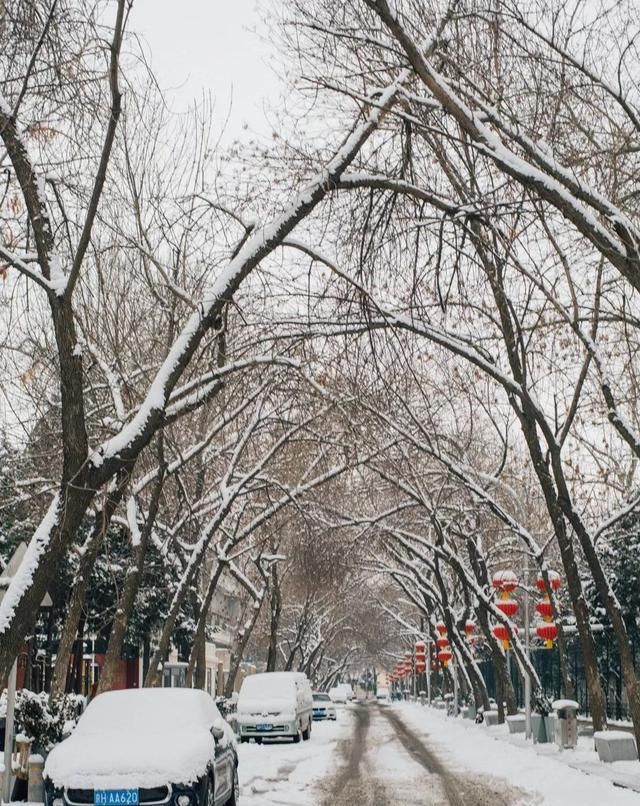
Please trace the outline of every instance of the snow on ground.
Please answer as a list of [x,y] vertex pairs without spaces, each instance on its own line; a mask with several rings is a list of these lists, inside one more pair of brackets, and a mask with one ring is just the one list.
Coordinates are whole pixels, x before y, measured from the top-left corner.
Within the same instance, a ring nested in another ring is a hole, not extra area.
[[260,745],[252,743],[238,744],[240,792],[242,806],[268,806],[278,804],[290,804],[294,806],[317,806],[317,795],[316,788],[321,781],[334,776],[338,762],[337,743],[351,735],[353,727],[353,718],[349,707],[343,708],[337,707],[337,722],[314,722],[310,740],[296,744],[289,741],[265,742]]
[[[416,733],[427,736],[429,746],[435,750],[450,769],[465,770],[506,779],[511,784],[531,793],[531,799],[522,802],[522,806],[634,806],[640,805],[640,793],[614,786],[605,776],[615,770],[620,777],[628,776],[640,784],[640,762],[618,762],[613,765],[602,765],[590,747],[592,741],[582,738],[578,749],[561,751],[552,745],[532,745],[522,737],[509,735],[506,726],[487,727],[468,720],[448,718],[444,712],[410,703],[399,703],[392,707]],[[590,765],[594,775],[574,768],[570,764]]]
[[404,749],[399,741],[397,733],[375,706],[369,706],[371,712],[371,726],[366,754],[364,760],[364,772],[367,779],[376,781],[386,797],[383,803],[389,802],[414,806],[427,806],[427,804],[441,804],[447,802],[442,783],[438,775],[429,775],[423,766]]

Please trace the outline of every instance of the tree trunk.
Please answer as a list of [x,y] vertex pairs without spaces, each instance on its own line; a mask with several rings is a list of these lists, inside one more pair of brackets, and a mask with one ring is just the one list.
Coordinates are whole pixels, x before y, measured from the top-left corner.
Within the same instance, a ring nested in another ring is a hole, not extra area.
[[253,611],[250,621],[245,626],[240,633],[231,657],[229,675],[225,685],[224,696],[229,699],[232,695],[234,690],[235,680],[241,664],[245,649],[259,616],[263,598],[254,602]]
[[144,557],[146,552],[146,544],[141,543],[134,551],[132,565],[127,571],[121,598],[114,616],[104,663],[98,687],[98,694],[112,689],[118,674],[118,666],[121,659],[127,627],[133,608],[138,591],[143,568]]
[[538,440],[535,422],[531,414],[522,411],[519,416],[523,433],[544,495],[548,511],[551,518],[562,561],[583,655],[587,687],[594,730],[603,730],[606,726],[606,708],[598,671],[596,650],[590,623],[590,616],[572,543],[567,531],[567,525],[556,490]]
[[117,486],[114,491],[108,494],[103,508],[96,516],[94,527],[81,555],[79,565],[58,646],[51,685],[51,694],[55,697],[64,694],[66,687],[69,663],[82,612],[96,559],[112,517],[125,491],[129,477],[128,473],[119,475]]
[[82,613],[79,623],[77,641],[74,660],[73,675],[73,689],[76,694],[82,693],[82,670],[84,649],[85,617]]
[[144,680],[148,672],[151,657],[150,636],[147,632],[143,639],[142,667],[142,676],[143,680]]
[[[484,680],[467,646],[464,650],[461,646],[458,650],[462,653],[463,660],[473,692],[476,709],[483,708],[488,711],[490,706],[488,691]],[[460,642],[465,641],[460,635]]]
[[[568,490],[561,486],[564,481],[560,458],[560,446],[555,444],[555,436],[546,429],[545,436],[553,465],[553,478],[541,444],[538,428],[545,428],[545,420],[539,421],[538,412],[527,390],[526,374],[523,370],[518,340],[509,302],[502,283],[502,264],[495,260],[487,246],[480,224],[473,224],[475,248],[483,263],[493,294],[499,314],[504,342],[507,349],[511,371],[523,394],[517,399],[510,394],[510,403],[518,419],[545,501],[560,551],[583,654],[587,684],[591,707],[594,729],[599,730],[606,726],[606,711],[598,672],[595,645],[589,619],[589,610],[584,596],[573,545],[569,537],[563,508],[572,510]],[[636,728],[640,731],[640,698],[637,698],[639,721]]]
[[127,571],[120,601],[115,613],[102,672],[98,687],[98,693],[112,690],[118,671],[118,665],[121,659],[127,628],[139,589],[142,578],[147,550],[152,530],[157,516],[164,479],[165,468],[160,439],[160,471],[153,488],[149,509],[143,528],[140,533],[139,542],[133,549],[132,563]]
[[[204,647],[206,652],[206,627],[212,599],[227,562],[218,560],[215,572],[212,575],[210,580],[202,603],[197,625],[192,646],[190,653],[186,675],[187,685],[191,687],[199,654]],[[204,688],[204,681],[199,686],[197,683],[195,687]]]
[[277,640],[282,608],[282,600],[280,586],[280,581],[278,576],[276,563],[274,564],[271,573],[270,608],[270,625],[269,642],[266,671],[271,672],[276,671],[277,661]]
[[574,510],[560,467],[560,457],[552,454],[554,474],[559,487],[559,501],[578,538],[601,601],[610,619],[617,645],[628,703],[636,740],[636,747],[640,749],[640,687],[634,666],[633,654],[619,603],[611,587],[591,539],[579,515]]

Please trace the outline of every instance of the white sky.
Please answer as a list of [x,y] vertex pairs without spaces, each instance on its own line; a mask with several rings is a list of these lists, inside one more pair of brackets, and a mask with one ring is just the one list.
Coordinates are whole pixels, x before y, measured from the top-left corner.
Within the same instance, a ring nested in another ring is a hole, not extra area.
[[176,111],[184,111],[193,100],[201,100],[203,92],[210,93],[215,103],[216,131],[229,118],[224,136],[225,141],[248,134],[266,135],[271,134],[267,106],[276,107],[280,92],[280,83],[269,65],[275,57],[276,50],[266,39],[268,35],[261,14],[267,7],[264,0],[178,0],[135,0],[128,27],[145,38],[151,55],[151,63],[160,85],[166,91],[169,107]]

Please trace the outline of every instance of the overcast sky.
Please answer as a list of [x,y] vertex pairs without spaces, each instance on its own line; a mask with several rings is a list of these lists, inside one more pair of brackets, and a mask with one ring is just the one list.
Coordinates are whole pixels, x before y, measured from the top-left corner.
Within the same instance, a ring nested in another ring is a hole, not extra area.
[[230,117],[225,134],[225,141],[240,136],[246,131],[258,134],[269,134],[271,130],[264,106],[277,101],[281,87],[270,66],[276,51],[260,34],[266,34],[261,14],[266,7],[266,0],[178,0],[135,0],[129,27],[144,36],[151,54],[154,71],[162,88],[167,90],[170,106],[177,111],[186,109],[192,100],[202,98],[202,91],[211,92],[216,103],[215,116],[219,126],[225,120],[231,103]]

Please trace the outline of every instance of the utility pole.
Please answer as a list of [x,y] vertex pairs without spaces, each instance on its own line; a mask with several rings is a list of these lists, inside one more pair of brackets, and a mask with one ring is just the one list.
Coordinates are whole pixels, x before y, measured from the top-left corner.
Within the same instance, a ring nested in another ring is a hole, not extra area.
[[[530,644],[530,623],[529,600],[529,559],[528,554],[525,554],[524,579],[524,619],[525,641],[525,654],[529,662],[531,661]],[[525,701],[525,737],[528,741],[532,737],[531,714],[531,677],[526,669],[524,675],[525,691],[524,695]]]
[[430,707],[431,703],[431,678],[432,670],[431,643],[431,639],[429,635],[426,639],[426,651],[427,649],[426,658],[427,661],[426,666],[427,690],[427,702]]

